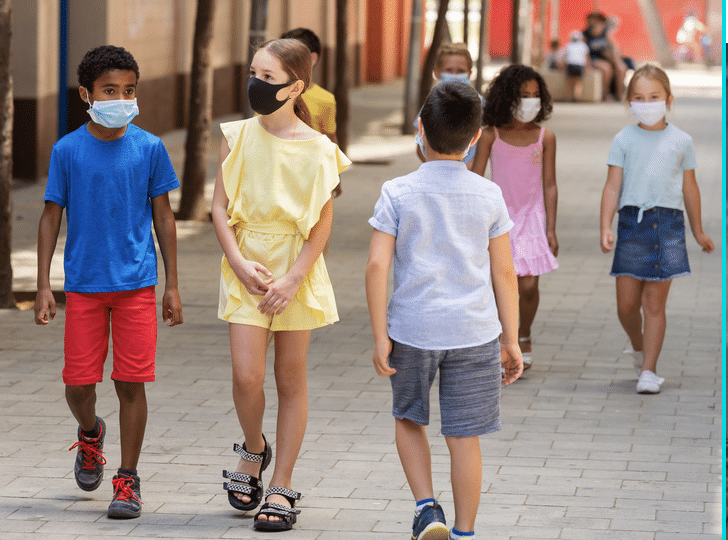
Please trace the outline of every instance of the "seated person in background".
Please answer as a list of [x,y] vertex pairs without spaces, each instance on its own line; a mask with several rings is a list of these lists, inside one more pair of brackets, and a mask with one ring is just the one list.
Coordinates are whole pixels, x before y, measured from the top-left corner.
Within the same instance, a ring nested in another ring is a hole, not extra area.
[[605,99],[609,96],[614,82],[614,96],[616,100],[621,101],[624,91],[624,83],[627,67],[622,59],[617,45],[608,32],[606,16],[600,12],[593,12],[587,15],[587,27],[583,32],[584,39],[588,47],[592,66],[602,73],[603,94]]
[[560,55],[560,64],[565,66],[567,81],[567,99],[571,101],[576,101],[580,100],[583,89],[583,77],[584,71],[589,64],[589,49],[583,39],[582,32],[575,30],[570,33],[570,39],[564,47]]

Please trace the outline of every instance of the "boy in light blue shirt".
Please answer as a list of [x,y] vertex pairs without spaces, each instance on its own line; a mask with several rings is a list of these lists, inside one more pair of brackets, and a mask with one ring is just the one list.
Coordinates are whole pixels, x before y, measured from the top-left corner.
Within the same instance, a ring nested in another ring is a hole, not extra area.
[[[378,375],[389,377],[392,385],[397,448],[409,484],[416,501],[412,539],[421,540],[472,538],[480,496],[482,467],[478,436],[500,430],[500,386],[517,380],[523,368],[518,341],[518,301],[517,282],[510,251],[509,232],[512,225],[499,187],[467,169],[461,158],[480,137],[481,105],[477,92],[459,81],[438,84],[425,102],[417,125],[427,160],[417,171],[385,183],[369,223],[374,227],[366,273],[366,290],[375,343],[373,360]],[[442,508],[434,499],[429,445],[425,429],[429,422],[429,392],[438,368],[440,372],[441,429],[451,453],[455,524],[449,531]],[[387,283],[391,263],[394,259],[394,291],[387,306]],[[501,378],[501,362],[505,371]]]

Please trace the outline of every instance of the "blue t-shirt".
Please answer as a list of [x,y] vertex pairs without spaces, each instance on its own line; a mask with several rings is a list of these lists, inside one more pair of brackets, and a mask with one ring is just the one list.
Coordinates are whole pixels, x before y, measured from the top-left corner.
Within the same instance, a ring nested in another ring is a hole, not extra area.
[[643,211],[657,206],[684,210],[683,191],[683,171],[696,169],[696,158],[691,136],[677,128],[669,122],[664,130],[646,130],[634,123],[622,129],[614,138],[608,155],[607,164],[623,168],[623,177],[619,205],[620,209],[625,206],[639,206],[638,222],[641,222]]
[[436,160],[424,163],[414,172],[384,183],[381,194],[369,223],[376,229],[396,237],[393,261],[394,275],[394,290],[388,305],[388,334],[394,341],[425,350],[444,350],[478,346],[497,338],[501,330],[491,279],[489,240],[507,233],[513,225],[500,189],[496,184],[468,170],[463,162]]
[[71,292],[92,293],[134,290],[157,284],[157,262],[155,245],[151,227],[152,211],[151,199],[180,186],[166,150],[159,138],[129,123],[125,135],[114,141],[102,141],[90,134],[85,125],[57,141],[52,150],[45,201],[53,202],[65,208],[68,226],[64,260],[65,290]]

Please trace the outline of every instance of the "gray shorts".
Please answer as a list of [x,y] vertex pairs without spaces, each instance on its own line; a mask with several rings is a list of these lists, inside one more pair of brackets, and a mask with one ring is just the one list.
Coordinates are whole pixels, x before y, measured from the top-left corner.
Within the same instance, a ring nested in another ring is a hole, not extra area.
[[389,358],[389,365],[398,371],[390,377],[393,393],[392,415],[399,419],[406,419],[423,426],[428,425],[430,408],[429,395],[438,367],[440,371],[439,394],[441,417],[441,431],[444,436],[457,437],[473,437],[501,430],[500,414],[501,366],[498,338],[488,343],[475,347],[447,350],[423,350],[393,341],[393,348]]

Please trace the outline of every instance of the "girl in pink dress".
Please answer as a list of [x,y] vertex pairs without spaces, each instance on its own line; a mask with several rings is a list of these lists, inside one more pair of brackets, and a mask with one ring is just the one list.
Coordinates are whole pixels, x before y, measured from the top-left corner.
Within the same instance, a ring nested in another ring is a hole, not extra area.
[[523,354],[524,369],[528,369],[532,362],[531,326],[539,304],[538,276],[557,268],[558,243],[555,230],[557,202],[557,189],[555,175],[555,159],[556,141],[554,133],[536,124],[548,118],[552,110],[551,96],[542,77],[532,68],[521,65],[511,65],[502,70],[489,86],[483,114],[484,127],[474,160],[473,171],[483,175],[489,158],[491,162],[491,179],[501,188],[511,218],[515,225],[510,232],[511,249],[519,285],[519,341]]

